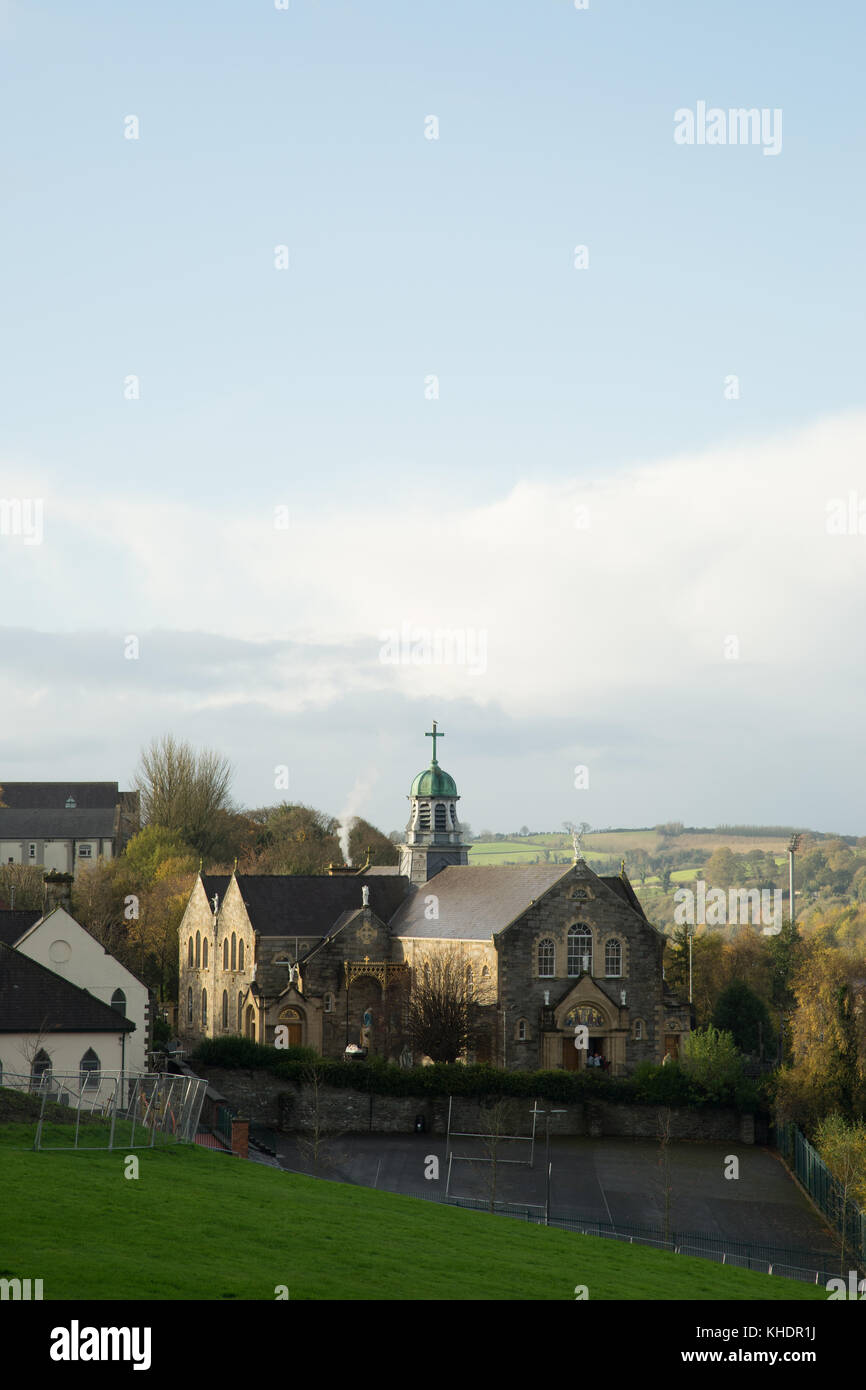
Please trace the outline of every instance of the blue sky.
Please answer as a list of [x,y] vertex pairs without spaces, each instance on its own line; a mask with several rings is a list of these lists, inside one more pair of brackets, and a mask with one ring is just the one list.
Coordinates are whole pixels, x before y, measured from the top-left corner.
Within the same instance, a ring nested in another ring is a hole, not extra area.
[[[863,460],[863,106],[858,102],[865,23],[859,5],[599,3],[351,4],[305,1],[177,7],[158,2],[142,7],[5,4],[0,10],[3,163],[0,496],[45,498],[44,543],[0,535],[5,647],[19,659],[3,678],[2,776],[130,777],[141,745],[165,729],[219,747],[235,761],[241,801],[273,800],[271,765],[291,766],[290,794],[336,811],[349,802],[389,829],[399,824],[429,718],[440,717],[469,820],[505,829],[581,818],[600,824],[774,820],[866,833],[855,766],[864,744],[857,708],[865,535],[826,536],[823,511],[834,497],[866,494]],[[697,105],[782,109],[782,150],[675,145],[674,111]],[[403,622],[489,634],[488,669],[382,667],[380,633]],[[592,498],[592,528],[561,533],[562,516]],[[567,769],[587,761],[597,774],[580,800]],[[137,663],[118,655],[128,633],[142,639]],[[717,665],[724,638],[734,634],[743,653]],[[289,531],[274,536],[274,507],[289,508]],[[123,399],[128,375],[140,378],[140,400]],[[289,269],[274,268],[275,246],[289,247]],[[589,267],[574,269],[575,245],[589,247]],[[139,140],[124,139],[126,116],[139,118]],[[439,139],[424,139],[427,116],[439,118]]]

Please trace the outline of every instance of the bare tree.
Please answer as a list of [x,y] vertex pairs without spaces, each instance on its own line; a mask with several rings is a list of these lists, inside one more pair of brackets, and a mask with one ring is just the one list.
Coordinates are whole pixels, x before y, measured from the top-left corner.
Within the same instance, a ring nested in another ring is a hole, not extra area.
[[320,1166],[332,1168],[347,1157],[345,1153],[336,1151],[334,1145],[341,1136],[341,1132],[331,1130],[326,1123],[324,1106],[325,1069],[321,1062],[314,1061],[304,1067],[302,1073],[303,1092],[297,1115],[300,1127],[295,1137],[299,1154],[317,1176]]
[[483,1136],[481,1143],[487,1162],[485,1181],[486,1191],[491,1213],[495,1212],[501,1148],[508,1132],[510,1106],[505,1099],[500,1098],[482,1107],[479,1113],[479,1133]]
[[416,957],[408,1008],[408,1035],[415,1049],[427,1055],[435,1062],[454,1062],[466,1051],[474,1050],[486,1028],[485,1008],[493,1002],[488,989],[477,984],[471,964],[462,953],[444,947]]
[[159,825],[176,832],[201,855],[211,854],[224,836],[226,819],[235,812],[229,794],[233,769],[228,760],[213,750],[195,751],[190,744],[176,741],[172,735],[165,735],[142,751],[139,768],[133,783],[140,794],[142,818],[145,823]]

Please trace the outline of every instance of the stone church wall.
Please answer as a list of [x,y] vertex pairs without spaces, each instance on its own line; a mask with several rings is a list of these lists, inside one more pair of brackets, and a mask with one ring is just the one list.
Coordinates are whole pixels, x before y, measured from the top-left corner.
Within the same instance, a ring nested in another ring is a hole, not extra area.
[[[417,1116],[423,1116],[427,1132],[445,1137],[449,1102],[445,1097],[395,1097],[324,1087],[319,1092],[320,1118],[325,1131],[349,1133],[413,1133]],[[233,1109],[251,1120],[282,1132],[292,1133],[306,1126],[313,1101],[310,1088],[295,1086],[262,1071],[198,1066],[196,1070],[224,1095]],[[658,1140],[659,1105],[623,1104],[606,1101],[556,1105],[565,1113],[550,1116],[550,1134],[592,1137],[626,1137]],[[675,1108],[671,1109],[671,1138],[677,1140],[754,1143],[754,1119],[731,1108],[703,1109]],[[478,1132],[484,1123],[482,1112],[488,1102],[455,1096],[452,1109],[452,1130]],[[506,1098],[508,1133],[529,1135],[531,1128],[531,1101]],[[543,1122],[538,1122],[537,1135],[543,1135]]]

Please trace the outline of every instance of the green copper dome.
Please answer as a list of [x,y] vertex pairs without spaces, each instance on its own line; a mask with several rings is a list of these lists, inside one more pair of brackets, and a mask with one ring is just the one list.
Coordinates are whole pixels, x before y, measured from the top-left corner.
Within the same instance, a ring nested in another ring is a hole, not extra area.
[[457,797],[457,789],[453,778],[434,762],[431,766],[418,774],[412,783],[410,795],[414,797],[423,796]]

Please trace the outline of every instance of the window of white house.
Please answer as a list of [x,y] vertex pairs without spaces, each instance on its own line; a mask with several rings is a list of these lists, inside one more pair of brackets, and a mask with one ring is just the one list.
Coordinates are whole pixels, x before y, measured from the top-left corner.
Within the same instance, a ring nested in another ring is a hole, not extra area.
[[80,858],[92,858],[92,846],[88,844],[80,844],[78,847],[78,854]]
[[100,1062],[98,1056],[92,1048],[88,1048],[80,1061],[80,1085],[82,1089],[98,1087],[100,1079]]
[[32,842],[29,846],[29,858],[34,859],[36,854],[36,845]]
[[119,988],[114,991],[111,1000],[111,1007],[117,1011],[126,1018],[126,997],[124,991]]
[[593,946],[591,929],[582,924],[577,924],[569,928],[567,941],[568,951],[568,976],[579,976],[584,969],[592,973],[592,954]]
[[544,978],[552,978],[555,973],[555,945],[552,939],[545,939],[538,943],[538,976]]
[[607,941],[605,948],[605,974],[609,977],[618,977],[622,974],[621,967],[622,950],[620,942],[615,939]]

